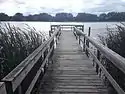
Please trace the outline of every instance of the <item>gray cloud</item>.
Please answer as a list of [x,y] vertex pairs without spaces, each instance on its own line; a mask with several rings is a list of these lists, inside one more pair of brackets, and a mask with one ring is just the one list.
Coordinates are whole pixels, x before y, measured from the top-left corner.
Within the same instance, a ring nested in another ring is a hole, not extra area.
[[25,4],[25,1],[18,0],[14,0],[15,3],[20,5],[21,4]]
[[91,8],[86,9],[85,11],[87,12],[87,11],[91,13],[98,13],[96,14],[100,13],[105,12],[105,13],[114,11],[112,12],[125,12],[125,2],[124,1],[114,0],[102,0],[104,1],[99,4],[95,4],[97,5],[97,7]]
[[[11,15],[17,12],[21,12],[25,14],[23,15],[32,14],[44,12],[49,13],[54,15],[55,13],[60,12],[73,12],[71,13],[76,14],[78,12],[82,12],[95,13],[99,14],[103,12],[105,12],[105,13],[114,11],[119,12],[125,12],[125,1],[121,0],[81,0],[81,5],[77,4],[78,3],[77,0],[75,1],[76,0],[71,0],[69,1],[75,2],[76,2],[76,4],[74,3],[73,2],[73,6],[71,2],[68,5],[67,0],[62,0],[66,3],[63,3],[63,5],[66,4],[66,6],[62,6],[62,3],[57,4],[53,5],[57,7],[53,7],[52,4],[54,0],[51,0],[51,2],[47,2],[47,0],[44,4],[44,0],[43,1],[41,0],[10,0],[12,1],[8,0],[0,0],[0,6],[1,4],[0,11],[0,12],[4,12]],[[33,4],[31,5],[28,3],[33,2]],[[50,3],[51,4],[46,4],[46,3]],[[37,3],[38,1],[38,5],[37,7]],[[12,4],[9,4],[10,3]],[[45,4],[47,5],[44,5]],[[6,7],[7,6],[9,7]]]
[[6,1],[4,0],[0,0],[0,4]]

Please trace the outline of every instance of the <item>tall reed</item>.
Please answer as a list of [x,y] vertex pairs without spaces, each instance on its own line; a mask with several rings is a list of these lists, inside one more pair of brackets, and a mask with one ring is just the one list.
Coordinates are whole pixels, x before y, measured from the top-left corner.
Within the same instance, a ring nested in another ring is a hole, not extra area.
[[[115,25],[117,26],[113,29],[112,29],[108,27],[107,28],[107,32],[105,36],[99,36],[100,39],[103,44],[107,46],[107,47],[111,49],[120,55],[124,57],[125,57],[125,24],[123,23],[119,24],[121,25]],[[125,74],[118,69],[117,66],[113,65],[111,61],[107,60],[106,61],[105,65],[107,69],[112,76],[123,89],[125,92]],[[114,91],[114,89],[111,94],[115,94]]]
[[31,27],[27,25],[23,28],[17,27],[13,25],[8,24],[10,23],[4,24],[5,23],[0,23],[0,79],[1,79],[6,75],[14,68],[23,60],[31,53],[41,44],[42,44],[44,40],[45,42],[45,35],[41,32],[36,31],[36,29]]

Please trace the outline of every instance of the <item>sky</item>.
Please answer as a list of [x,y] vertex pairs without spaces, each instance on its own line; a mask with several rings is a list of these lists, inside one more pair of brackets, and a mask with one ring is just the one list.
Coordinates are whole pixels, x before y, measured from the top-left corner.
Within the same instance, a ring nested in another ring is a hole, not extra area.
[[63,12],[72,13],[75,15],[80,12],[84,12],[96,14],[111,12],[113,11],[118,12],[125,12],[125,0],[0,0],[0,12],[6,13],[7,14],[11,16],[18,12],[23,13],[25,15],[33,14],[44,13],[50,13],[48,14],[54,15],[59,12]]

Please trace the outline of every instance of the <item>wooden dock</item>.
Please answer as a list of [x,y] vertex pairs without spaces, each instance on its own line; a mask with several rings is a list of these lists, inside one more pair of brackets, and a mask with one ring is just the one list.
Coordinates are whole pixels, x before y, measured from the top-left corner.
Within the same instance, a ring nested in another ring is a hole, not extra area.
[[[125,80],[125,58],[124,58],[115,52],[100,43],[95,40],[90,36],[90,32],[91,28],[89,28],[89,32],[87,36],[84,32],[84,25],[51,25],[51,30],[49,31],[49,35],[50,37],[33,52],[26,58],[14,69],[5,77],[0,81],[0,94],[125,94],[125,86],[119,83],[120,80],[122,80],[124,85]],[[115,79],[114,75],[110,73],[109,69],[113,71],[111,66],[107,70],[107,65],[113,65],[114,67],[113,69],[118,71],[116,75],[117,75],[118,79]],[[119,78],[119,73],[124,76]],[[91,48],[91,44],[94,48],[94,52]]]
[[103,82],[99,77],[97,74],[95,69],[92,64],[92,61],[88,59],[88,58],[84,52],[82,52],[82,50],[78,43],[78,42],[73,34],[73,32],[69,31],[62,31],[62,34],[59,41],[57,45],[57,47],[54,53],[54,58],[55,60],[53,64],[51,66],[51,63],[49,67],[47,70],[45,75],[44,76],[39,89],[39,94],[108,94],[107,91],[107,89]]

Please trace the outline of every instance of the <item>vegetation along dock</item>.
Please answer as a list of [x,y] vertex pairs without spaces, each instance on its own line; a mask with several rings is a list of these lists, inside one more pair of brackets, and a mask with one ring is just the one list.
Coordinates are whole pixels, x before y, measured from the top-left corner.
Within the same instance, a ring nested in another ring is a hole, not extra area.
[[[0,82],[0,94],[125,94],[124,87],[123,85],[119,84],[118,79],[116,80],[114,77],[107,68],[106,64],[112,63],[119,71],[125,75],[125,59],[110,49],[94,40],[94,39],[90,37],[90,33],[91,29],[90,27],[89,30],[88,34],[84,34],[84,25],[51,25],[51,29],[49,33],[50,38],[41,45],[31,54],[23,61]],[[90,48],[95,48],[93,49]]]

